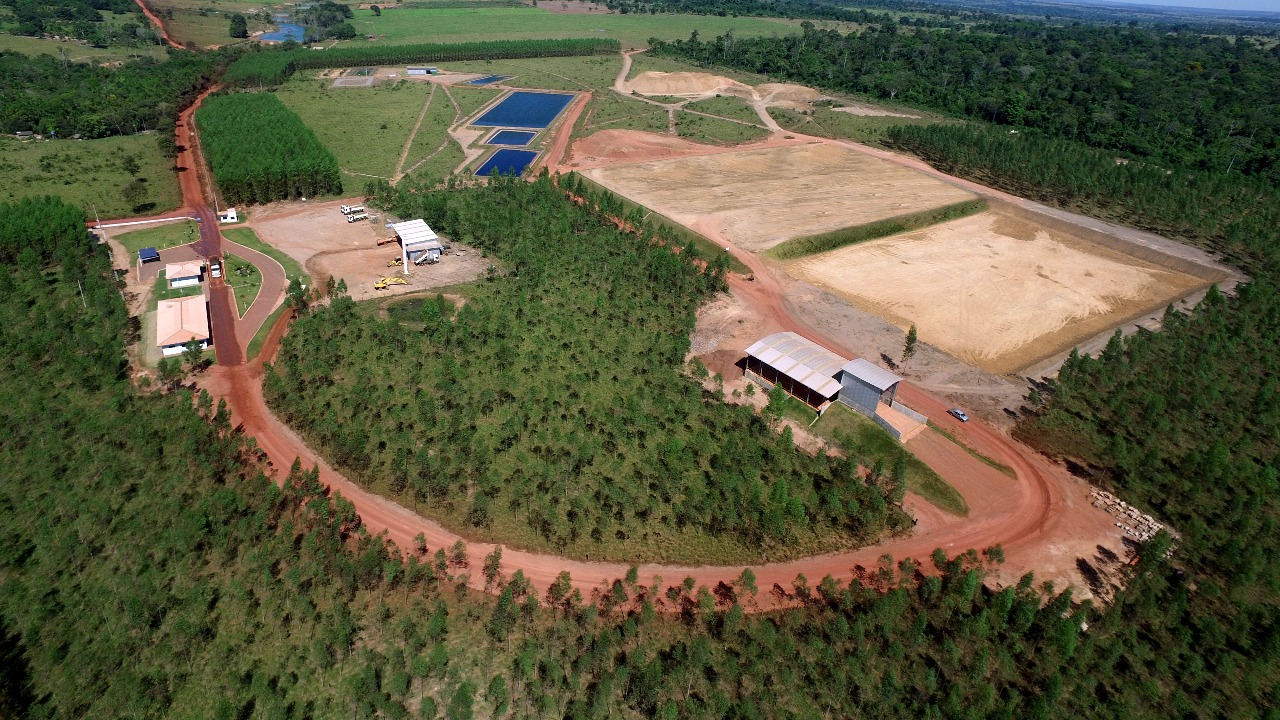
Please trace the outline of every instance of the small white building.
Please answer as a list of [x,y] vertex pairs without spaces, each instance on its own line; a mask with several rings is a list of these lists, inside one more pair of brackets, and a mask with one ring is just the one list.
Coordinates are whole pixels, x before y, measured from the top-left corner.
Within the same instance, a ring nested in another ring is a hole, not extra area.
[[234,223],[239,222],[237,212],[235,208],[229,208],[218,214],[219,223]]
[[190,297],[160,301],[157,306],[157,345],[165,357],[181,354],[189,341],[196,340],[202,349],[208,348],[210,339],[210,325],[206,299],[201,295]]
[[170,288],[188,287],[200,284],[203,267],[202,263],[195,260],[167,264],[165,270],[167,280]]
[[437,235],[421,218],[398,223],[392,223],[388,225],[396,235],[401,245],[402,251],[402,272],[407,275],[410,263],[415,263],[424,256],[434,256],[433,260],[437,261],[444,248]]

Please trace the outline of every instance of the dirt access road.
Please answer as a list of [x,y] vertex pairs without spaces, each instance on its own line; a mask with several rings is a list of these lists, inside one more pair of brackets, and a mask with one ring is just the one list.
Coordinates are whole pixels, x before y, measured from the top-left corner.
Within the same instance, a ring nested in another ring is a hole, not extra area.
[[[753,567],[759,586],[765,590],[758,607],[765,609],[787,603],[786,598],[766,591],[774,586],[786,589],[799,573],[815,581],[829,574],[845,582],[855,576],[855,566],[874,567],[880,556],[927,558],[935,547],[952,553],[1002,544],[1010,561],[1001,575],[1017,576],[1020,567],[1037,568],[1054,550],[1045,545],[1068,542],[1070,557],[1093,541],[1112,540],[1098,523],[1079,523],[1075,512],[1069,517],[1072,527],[1063,528],[1075,499],[1068,482],[1028,449],[976,422],[963,427],[948,426],[978,449],[1015,470],[1017,482],[1005,483],[997,498],[966,475],[957,478],[953,468],[943,468],[945,474],[978,512],[966,520],[943,520],[935,513],[916,534],[858,550]],[[318,467],[322,483],[352,502],[369,532],[384,533],[401,548],[413,548],[415,536],[422,534],[431,548],[448,547],[461,538],[395,503],[366,492],[331,468],[268,410],[262,395],[263,362],[272,357],[287,324],[287,316],[281,316],[258,360],[245,364],[239,343],[223,341],[218,349],[218,365],[204,381],[214,395],[227,399],[235,423],[263,449],[277,469],[277,482],[296,457],[307,467]],[[561,571],[570,571],[575,585],[586,593],[624,575],[628,568],[624,564],[580,562],[556,556],[506,549],[501,568],[506,574],[521,569],[541,593]],[[735,254],[755,272],[755,282],[732,276],[731,290],[748,301],[776,327],[796,330],[839,351],[843,347],[795,321],[784,306],[778,281],[755,255],[734,249]],[[660,576],[673,584],[687,576],[708,587],[736,579],[743,567],[645,565],[639,569],[642,579]],[[202,219],[202,246],[205,252],[220,251],[220,239],[199,187],[204,173],[190,172],[183,175],[184,193]],[[902,387],[901,397],[909,404],[934,417],[944,417],[945,403],[913,387]],[[468,542],[467,552],[474,563],[493,549],[492,544]],[[193,148],[188,109],[179,128],[179,144]],[[219,313],[232,312],[229,292],[219,283],[222,305],[214,304],[216,329]],[[479,590],[484,580],[475,572],[471,582]],[[560,132],[572,132],[567,123]]]

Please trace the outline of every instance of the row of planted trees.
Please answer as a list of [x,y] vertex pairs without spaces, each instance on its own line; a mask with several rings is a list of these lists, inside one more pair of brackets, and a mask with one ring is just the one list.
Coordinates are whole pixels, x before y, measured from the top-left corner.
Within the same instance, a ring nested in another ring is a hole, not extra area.
[[195,116],[202,143],[221,193],[229,204],[264,203],[282,199],[341,193],[342,187],[338,164],[333,155],[302,122],[300,118],[273,95],[265,93],[239,93],[211,96],[204,101]]
[[570,39],[483,41],[460,43],[434,43],[336,48],[321,52],[306,50],[273,49],[247,53],[231,64],[226,75],[227,82],[242,87],[256,87],[280,85],[299,69],[352,67],[432,62],[458,62],[462,61],[581,56],[618,53],[621,44],[615,39],[598,38]]

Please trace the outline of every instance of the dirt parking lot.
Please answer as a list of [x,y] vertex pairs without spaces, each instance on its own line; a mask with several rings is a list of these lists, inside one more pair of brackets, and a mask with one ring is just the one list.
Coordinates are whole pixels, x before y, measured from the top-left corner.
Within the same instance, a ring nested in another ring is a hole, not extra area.
[[584,175],[608,188],[693,229],[721,236],[745,249],[760,252],[788,239],[808,236],[971,199],[974,195],[950,184],[833,143],[809,143],[602,167],[583,171]]
[[[381,216],[365,222],[347,223],[339,208],[341,204],[358,203],[359,198],[323,203],[277,203],[257,210],[250,225],[263,241],[283,251],[302,264],[315,283],[323,284],[329,276],[345,280],[352,298],[362,300],[469,282],[482,276],[490,263],[479,251],[451,242],[443,233],[440,238],[452,248],[436,265],[411,266],[409,276],[404,276],[400,267],[387,267],[388,261],[400,257],[400,246],[394,242],[378,246],[377,241],[392,235],[384,223],[399,220]],[[373,286],[380,278],[391,275],[406,277],[407,285],[391,285],[387,290],[377,291]]]
[[1132,257],[1062,231],[1048,230],[1014,209],[999,209],[896,236],[801,259],[787,265],[787,270],[903,328],[916,324],[921,342],[932,344],[968,363],[995,373],[1011,373],[1065,350],[1081,340],[1178,299],[1207,284],[1205,280]]

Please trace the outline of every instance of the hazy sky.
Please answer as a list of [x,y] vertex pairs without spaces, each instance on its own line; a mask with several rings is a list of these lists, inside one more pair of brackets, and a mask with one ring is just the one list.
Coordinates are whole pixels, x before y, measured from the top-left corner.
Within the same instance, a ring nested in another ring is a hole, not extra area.
[[1280,0],[1110,0],[1121,3],[1181,7],[1189,7],[1234,10],[1248,10],[1280,12]]

